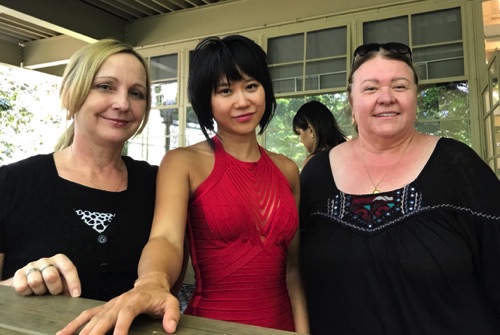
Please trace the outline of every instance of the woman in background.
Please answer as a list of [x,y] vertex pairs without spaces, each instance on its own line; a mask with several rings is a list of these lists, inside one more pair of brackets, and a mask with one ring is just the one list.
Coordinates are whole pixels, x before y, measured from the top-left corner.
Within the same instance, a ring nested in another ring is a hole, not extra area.
[[306,149],[308,154],[302,165],[303,166],[316,154],[321,151],[330,149],[341,143],[346,142],[346,137],[338,125],[332,112],[321,102],[313,100],[306,103],[301,106],[294,117],[292,123],[294,133],[300,137],[300,141]]

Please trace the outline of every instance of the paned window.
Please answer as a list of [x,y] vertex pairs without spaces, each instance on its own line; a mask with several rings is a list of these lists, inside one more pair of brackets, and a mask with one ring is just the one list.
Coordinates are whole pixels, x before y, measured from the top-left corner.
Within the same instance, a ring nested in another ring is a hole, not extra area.
[[421,80],[455,77],[461,77],[465,76],[464,61],[464,51],[462,35],[461,13],[460,8],[454,8],[443,10],[398,17],[382,20],[363,22],[363,43],[373,43],[398,42],[406,44],[412,48],[414,61],[419,71],[419,76]]
[[276,93],[300,92],[305,91],[331,89],[345,86],[346,79],[347,39],[347,27],[341,27],[319,30],[268,39],[268,55],[273,85]]
[[139,157],[155,164],[159,164],[166,151],[170,150],[179,146],[180,127],[179,122],[178,91],[178,54],[171,54],[155,57],[151,57],[149,61],[152,90],[152,106],[148,123],[142,133],[129,141],[127,146],[129,154],[135,157]]
[[499,72],[500,59],[498,51],[493,53],[488,65],[488,84],[483,93],[483,101],[484,105],[482,115],[482,121],[484,126],[483,139],[485,143],[485,159],[488,164],[496,173],[500,179],[500,124],[499,83],[500,79]]

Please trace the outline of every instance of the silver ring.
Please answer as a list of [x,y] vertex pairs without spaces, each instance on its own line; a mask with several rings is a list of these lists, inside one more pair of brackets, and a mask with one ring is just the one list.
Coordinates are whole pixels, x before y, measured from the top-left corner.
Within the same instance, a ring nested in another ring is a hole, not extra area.
[[42,271],[46,269],[46,268],[55,266],[56,265],[49,263],[51,264],[48,264],[44,266],[41,268],[40,267],[40,272],[44,272]]
[[33,272],[37,271],[41,271],[37,268],[30,268],[26,273],[26,277],[30,276],[28,275],[31,274]]

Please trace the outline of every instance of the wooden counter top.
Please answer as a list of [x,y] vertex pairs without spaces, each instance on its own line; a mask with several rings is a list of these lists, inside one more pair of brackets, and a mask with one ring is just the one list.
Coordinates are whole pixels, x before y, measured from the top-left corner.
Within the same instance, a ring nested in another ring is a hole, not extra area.
[[[10,287],[0,285],[0,335],[19,335],[24,334],[37,335],[54,334],[84,310],[104,303],[104,302],[80,298],[73,298],[65,296],[52,296],[48,295],[24,297],[18,294]],[[283,335],[296,333],[215,320],[186,315],[182,315],[176,334],[179,335]],[[158,334],[165,334],[160,319],[154,319],[147,316],[141,316],[133,322],[129,335]]]

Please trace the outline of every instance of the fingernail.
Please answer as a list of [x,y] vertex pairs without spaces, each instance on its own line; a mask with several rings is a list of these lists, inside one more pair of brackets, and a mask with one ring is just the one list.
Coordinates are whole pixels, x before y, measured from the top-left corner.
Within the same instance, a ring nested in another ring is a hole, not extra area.
[[73,289],[72,293],[72,297],[79,297],[80,295],[80,291],[77,289]]
[[177,324],[174,320],[170,320],[168,323],[169,329],[169,331],[173,333],[174,332],[175,332]]

